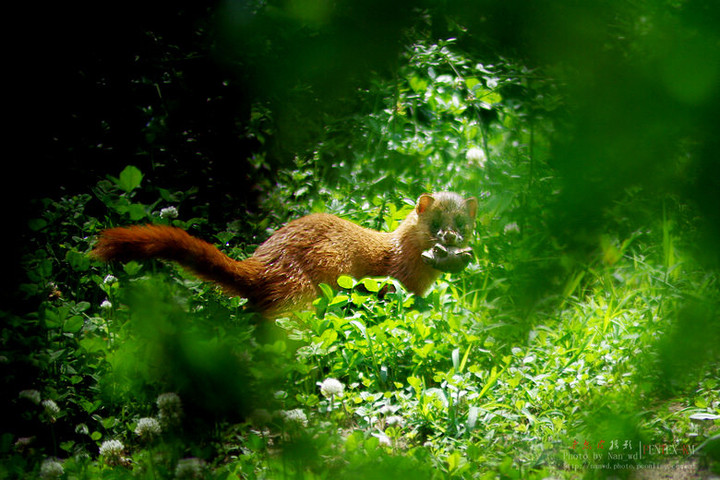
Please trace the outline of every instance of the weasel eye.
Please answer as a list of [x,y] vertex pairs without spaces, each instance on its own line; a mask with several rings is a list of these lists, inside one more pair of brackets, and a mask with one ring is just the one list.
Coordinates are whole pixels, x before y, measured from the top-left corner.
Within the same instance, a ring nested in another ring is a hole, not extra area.
[[430,224],[431,230],[434,232],[436,232],[440,230],[441,226],[441,224],[439,220],[437,219],[433,219]]
[[455,220],[455,223],[458,228],[461,229],[465,228],[465,227],[467,223],[466,218],[462,216],[458,216]]

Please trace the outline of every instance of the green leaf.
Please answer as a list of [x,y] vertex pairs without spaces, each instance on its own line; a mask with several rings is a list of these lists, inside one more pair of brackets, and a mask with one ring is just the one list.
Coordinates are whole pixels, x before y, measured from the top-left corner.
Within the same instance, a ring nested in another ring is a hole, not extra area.
[[65,451],[67,452],[71,452],[72,451],[75,444],[75,442],[71,440],[69,441],[61,442],[60,444],[60,448]]
[[323,332],[319,338],[321,341],[322,345],[326,348],[330,346],[337,341],[338,335],[337,331],[332,329],[328,329]]
[[44,219],[36,218],[28,221],[28,226],[31,230],[36,232],[40,230],[41,230],[47,226],[47,222]]
[[35,264],[32,268],[27,270],[27,275],[29,279],[33,282],[40,283],[46,283],[51,276],[53,271],[53,264],[51,259],[42,259]]
[[362,305],[368,300],[369,296],[365,295],[361,295],[356,292],[352,292],[351,298],[353,303],[358,306]]
[[374,279],[370,278],[366,278],[361,280],[361,282],[366,289],[371,292],[377,293],[380,289],[378,282]]
[[117,423],[117,421],[116,417],[112,417],[105,418],[101,420],[101,423],[104,428],[109,429],[113,428]]
[[428,81],[417,76],[413,75],[409,80],[410,87],[416,92],[420,93],[425,91],[428,86]]
[[136,167],[132,166],[127,166],[120,174],[120,175],[116,182],[117,186],[123,190],[128,193],[139,187],[143,177],[143,175],[140,170]]
[[90,258],[86,255],[82,253],[72,250],[71,250],[66,253],[66,260],[74,270],[80,272],[88,270],[90,267]]
[[74,312],[83,312],[87,310],[91,307],[90,303],[86,301],[81,301],[77,303],[73,309]]
[[138,273],[142,268],[142,264],[138,262],[134,261],[130,261],[123,266],[123,269],[128,275],[133,276],[138,274]]
[[470,406],[468,412],[468,417],[466,425],[469,430],[473,430],[477,424],[477,420],[479,412],[479,407],[475,406]]
[[345,289],[351,289],[355,286],[355,282],[351,277],[343,275],[341,275],[337,280],[338,286]]
[[447,457],[448,464],[448,471],[451,473],[456,472],[464,466],[468,462],[463,457],[461,453],[456,451],[451,454]]
[[360,331],[363,336],[367,337],[367,335],[366,328],[364,324],[357,320],[353,320],[349,323],[354,326]]
[[345,295],[337,295],[330,301],[329,306],[341,305],[340,306],[347,304],[349,300],[349,296]]
[[61,308],[50,308],[44,311],[43,317],[45,327],[49,329],[56,328],[60,327],[64,322],[67,316],[69,307],[65,306]]
[[371,436],[365,442],[366,453],[371,455],[374,451],[378,449],[380,443],[378,438]]
[[245,444],[251,450],[256,452],[260,452],[265,446],[265,442],[264,438],[254,433],[249,435]]
[[348,452],[353,452],[357,450],[360,446],[363,440],[363,436],[361,432],[356,431],[347,436],[345,442],[345,450]]
[[88,401],[90,400],[80,399],[79,404],[83,409],[83,410],[89,414],[91,414],[95,411],[102,405],[102,401],[101,400],[97,400],[93,402]]
[[459,349],[457,348],[453,350],[451,354],[453,366],[456,371],[459,371],[460,364]]
[[465,80],[466,85],[469,90],[473,90],[473,88],[480,84],[480,80],[479,80],[475,77],[466,77]]
[[472,345],[469,345],[464,355],[459,367],[458,372],[462,373],[464,369],[468,359],[470,352],[472,348]]
[[235,233],[226,231],[227,232],[221,232],[217,234],[217,238],[219,242],[225,245],[229,244],[229,243],[236,235]]
[[84,319],[80,316],[73,316],[65,321],[63,327],[63,331],[69,333],[76,333],[81,330],[84,324]]
[[327,300],[331,300],[334,296],[332,288],[328,285],[323,283],[321,283],[318,285],[323,295]]
[[422,381],[421,379],[417,377],[412,376],[407,378],[408,384],[418,393],[422,391]]
[[137,221],[142,219],[146,217],[147,213],[144,205],[140,204],[131,204],[127,211],[132,221]]

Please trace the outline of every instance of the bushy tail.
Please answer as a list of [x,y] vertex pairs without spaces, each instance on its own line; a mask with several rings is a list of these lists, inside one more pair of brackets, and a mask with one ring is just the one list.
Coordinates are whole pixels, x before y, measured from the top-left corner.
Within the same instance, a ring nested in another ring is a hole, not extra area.
[[189,234],[181,229],[167,226],[147,225],[114,228],[105,230],[90,255],[95,258],[105,261],[123,261],[152,259],[154,258],[174,261],[190,270],[203,280],[214,282],[222,286],[229,294],[247,297],[251,295],[256,281],[262,274],[263,266],[260,262],[252,258],[242,261],[232,259],[210,244]]

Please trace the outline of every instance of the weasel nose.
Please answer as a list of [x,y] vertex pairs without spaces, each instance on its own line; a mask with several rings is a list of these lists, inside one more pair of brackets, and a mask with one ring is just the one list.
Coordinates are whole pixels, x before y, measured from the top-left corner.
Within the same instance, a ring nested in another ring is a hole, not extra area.
[[460,235],[455,232],[451,230],[444,230],[439,232],[439,237],[442,243],[447,246],[455,246],[459,244],[461,240]]

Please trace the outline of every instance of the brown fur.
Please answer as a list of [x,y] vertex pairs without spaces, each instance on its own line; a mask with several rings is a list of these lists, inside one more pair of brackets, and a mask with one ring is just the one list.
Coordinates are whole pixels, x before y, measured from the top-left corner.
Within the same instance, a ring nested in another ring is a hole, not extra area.
[[251,304],[268,317],[309,303],[316,295],[319,282],[337,286],[337,278],[342,275],[360,278],[371,276],[390,276],[396,278],[411,292],[422,295],[441,273],[421,260],[422,252],[439,242],[450,245],[466,245],[473,227],[477,204],[475,198],[465,199],[454,193],[442,192],[437,194],[421,196],[416,207],[395,231],[388,233],[371,230],[329,214],[312,214],[290,222],[261,244],[250,258],[242,261],[233,260],[210,244],[174,227],[149,225],[114,228],[104,231],[91,255],[105,261],[117,260],[122,261],[158,258],[175,261],[189,269],[202,279],[220,284],[229,294],[248,298]]

